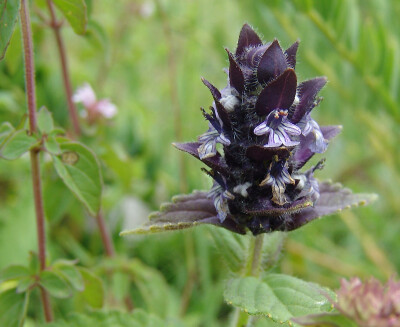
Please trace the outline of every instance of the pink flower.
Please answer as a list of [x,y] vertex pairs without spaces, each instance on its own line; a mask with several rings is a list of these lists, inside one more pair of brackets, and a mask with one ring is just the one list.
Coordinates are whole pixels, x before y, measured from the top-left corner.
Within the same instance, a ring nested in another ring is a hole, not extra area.
[[108,99],[103,99],[97,100],[96,95],[93,90],[91,86],[86,82],[84,85],[78,88],[72,98],[75,103],[82,103],[86,110],[86,112],[84,112],[84,116],[88,119],[89,123],[94,123],[98,118],[103,117],[109,119],[115,116],[117,112],[117,107]]
[[390,279],[387,284],[383,285],[377,280],[372,278],[362,284],[360,278],[353,278],[349,281],[345,280],[341,280],[341,287],[337,293],[337,297],[338,301],[335,305],[337,309],[345,315],[357,322],[362,327],[400,327],[400,283]]

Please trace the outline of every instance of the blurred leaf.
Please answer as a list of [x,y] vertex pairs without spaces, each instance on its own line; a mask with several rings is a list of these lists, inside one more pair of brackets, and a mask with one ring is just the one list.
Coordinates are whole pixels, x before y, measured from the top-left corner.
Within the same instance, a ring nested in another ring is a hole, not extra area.
[[252,315],[266,315],[274,320],[284,322],[288,321],[293,317],[332,310],[331,305],[327,298],[324,294],[328,294],[327,290],[315,284],[309,283],[291,276],[280,274],[269,274],[260,280],[254,277],[250,277],[238,278],[229,280],[225,288],[224,297],[228,303],[238,307]]
[[94,274],[90,271],[86,269],[79,267],[79,270],[83,278],[84,284],[84,289],[82,293],[78,293],[78,297],[90,306],[97,309],[102,308],[104,300],[104,288],[101,279]]
[[278,232],[269,233],[264,235],[263,247],[262,248],[261,271],[266,271],[276,266],[277,262],[279,259],[282,252],[282,248],[287,234],[286,233],[277,231]]
[[10,134],[11,133],[15,130],[13,126],[8,122],[5,122],[0,125],[0,145]]
[[58,138],[57,140],[59,143],[62,154],[59,156],[52,155],[54,166],[58,174],[65,184],[73,193],[80,202],[87,208],[91,215],[96,215],[100,208],[102,188],[102,180],[99,163],[94,153],[81,143],[63,140],[65,139]]
[[16,290],[17,293],[23,293],[25,292],[36,284],[37,281],[36,280],[34,276],[26,276],[19,280]]
[[146,304],[147,310],[156,314],[162,317],[167,317],[170,310],[174,310],[176,304],[175,300],[177,300],[162,274],[158,271],[144,264],[138,260],[133,260],[127,268],[129,269],[135,285],[139,290]]
[[331,314],[320,314],[310,315],[302,317],[298,317],[291,319],[296,323],[300,324],[301,326],[320,327],[357,327],[358,325],[353,321],[342,315],[338,313],[333,313]]
[[208,228],[208,229],[214,241],[216,248],[220,255],[221,260],[223,260],[227,266],[230,271],[236,274],[243,272],[246,267],[247,261],[248,251],[250,244],[250,239],[251,235],[240,235],[221,228],[213,227]]
[[48,136],[44,143],[44,145],[47,151],[54,155],[59,155],[61,154],[61,150],[59,145],[55,137],[53,136]]
[[78,291],[83,291],[85,287],[83,278],[78,268],[69,262],[68,262],[58,261],[60,262],[56,262],[53,266],[54,270],[56,271],[63,276],[74,289]]
[[66,298],[72,295],[72,292],[70,287],[63,277],[63,275],[58,271],[43,270],[40,274],[40,285],[44,287],[53,297],[60,298]]
[[30,273],[29,269],[27,267],[20,265],[12,265],[0,271],[0,283],[4,281],[10,280],[13,279],[18,279],[25,276],[29,275]]
[[100,311],[96,311],[85,314],[71,314],[66,321],[58,321],[41,326],[46,327],[86,327],[90,326],[103,327],[155,327],[168,326],[172,327],[172,325],[168,324],[156,316],[152,314],[147,313],[137,308],[133,313],[125,313],[117,311],[110,311],[106,312]]
[[29,292],[24,294],[18,294],[15,289],[11,289],[0,293],[0,326],[9,327],[18,327],[22,326],[25,314],[25,310],[28,304],[29,300]]
[[95,47],[104,51],[107,50],[108,46],[108,40],[107,35],[101,24],[100,24],[93,20],[90,20],[87,26],[87,30],[85,36],[88,41]]
[[31,149],[38,141],[32,136],[27,135],[26,130],[19,130],[10,136],[5,143],[0,149],[0,157],[7,160],[13,160],[18,158]]
[[12,0],[1,0],[0,3],[0,60],[3,59],[8,46],[15,27],[16,22],[18,18],[19,13],[20,1]]
[[54,124],[52,114],[52,113],[44,106],[40,108],[40,109],[37,116],[37,123],[40,131],[45,134],[49,134],[54,128]]
[[52,0],[57,7],[61,10],[65,17],[68,21],[73,29],[77,34],[85,34],[88,20],[87,15],[87,8],[84,0]]

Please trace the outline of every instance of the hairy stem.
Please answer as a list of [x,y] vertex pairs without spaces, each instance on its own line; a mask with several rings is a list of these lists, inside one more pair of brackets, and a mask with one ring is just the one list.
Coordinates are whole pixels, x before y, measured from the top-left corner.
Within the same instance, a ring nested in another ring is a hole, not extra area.
[[[246,276],[258,277],[260,272],[260,268],[262,255],[262,250],[265,234],[260,234],[255,237],[252,237],[252,243],[250,247],[249,246],[249,251]],[[243,327],[248,325],[250,317],[246,312],[240,310],[240,308],[236,308],[233,322],[233,326],[238,327]]]
[[98,225],[98,227],[100,231],[102,242],[104,246],[106,254],[109,257],[114,257],[115,253],[114,246],[109,232],[106,226],[106,225],[103,214],[100,210],[96,217],[96,221]]
[[[34,58],[32,34],[29,12],[29,8],[25,0],[21,0],[20,16],[25,68],[25,75],[26,91],[29,119],[29,131],[31,135],[37,131],[36,107],[35,86],[35,77]],[[39,151],[35,149],[30,151],[33,191],[36,216],[37,233],[40,270],[46,269],[46,246],[45,221],[43,201],[41,181],[39,159]],[[48,293],[41,287],[41,297],[46,321],[49,322],[53,320],[53,314]]]
[[62,75],[63,81],[67,102],[70,117],[73,127],[74,133],[79,136],[81,132],[79,122],[76,106],[72,100],[72,92],[71,81],[70,79],[68,65],[65,48],[60,29],[62,24],[57,20],[54,9],[54,6],[51,0],[47,0],[47,6],[48,6],[51,18],[50,25],[54,33],[56,40],[62,71]]

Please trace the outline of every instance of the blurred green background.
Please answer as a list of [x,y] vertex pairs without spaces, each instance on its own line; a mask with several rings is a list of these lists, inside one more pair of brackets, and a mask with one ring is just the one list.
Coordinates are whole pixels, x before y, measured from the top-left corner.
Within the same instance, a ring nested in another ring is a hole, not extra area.
[[[343,132],[332,142],[326,154],[314,157],[311,164],[326,156],[325,169],[317,174],[318,179],[331,179],[351,188],[356,192],[377,193],[380,197],[373,205],[324,218],[289,234],[277,270],[334,288],[338,287],[340,278],[357,275],[365,278],[372,275],[384,280],[400,271],[400,200],[400,107],[400,2],[396,0],[244,1],[223,0],[185,1],[114,1],[96,0],[88,3],[91,21],[88,36],[76,36],[69,26],[63,29],[74,89],[88,81],[100,98],[107,97],[118,106],[118,115],[110,122],[88,127],[82,140],[97,153],[103,165],[104,187],[103,206],[119,255],[140,259],[148,267],[152,267],[172,294],[170,298],[173,314],[183,313],[187,325],[222,326],[230,309],[222,300],[223,279],[227,276],[205,228],[153,236],[119,238],[121,228],[144,221],[148,210],[154,210],[174,194],[211,187],[210,179],[200,172],[201,163],[171,147],[173,141],[192,141],[208,128],[198,108],[211,106],[212,98],[199,79],[202,75],[221,89],[227,82],[222,68],[229,66],[224,46],[234,51],[241,26],[247,21],[266,41],[277,38],[284,49],[300,38],[297,70],[300,81],[324,74],[330,81],[321,93],[324,100],[312,115],[321,125],[342,124]],[[92,266],[101,261],[103,248],[94,222],[58,179],[44,155],[42,163],[50,258],[78,258],[83,265]],[[26,263],[29,250],[36,250],[35,220],[30,180],[29,157],[13,162],[0,161],[0,269],[12,263]],[[42,10],[42,1],[34,1],[32,6],[39,106],[46,105],[52,112],[58,124],[65,127],[69,125],[57,51],[52,31],[44,27],[38,15]],[[26,110],[20,32],[17,28],[5,59],[0,64],[0,120],[17,124]],[[132,290],[135,305],[149,309],[160,308],[165,304],[143,300]],[[117,292],[124,287],[122,281],[112,280],[110,288]]]

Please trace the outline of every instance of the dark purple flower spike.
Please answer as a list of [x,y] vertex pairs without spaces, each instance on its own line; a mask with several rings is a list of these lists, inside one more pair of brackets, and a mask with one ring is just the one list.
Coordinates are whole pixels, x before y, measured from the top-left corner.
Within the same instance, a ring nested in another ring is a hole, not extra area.
[[203,114],[209,125],[208,131],[200,136],[196,142],[174,144],[177,148],[194,156],[210,168],[207,172],[215,181],[210,192],[198,192],[174,198],[173,203],[162,206],[161,211],[150,215],[150,221],[144,226],[121,234],[153,232],[186,228],[205,223],[213,224],[244,235],[249,229],[254,235],[267,232],[294,230],[315,219],[354,206],[366,204],[375,199],[375,195],[355,194],[338,184],[317,181],[314,177],[315,171],[322,168],[321,163],[304,172],[301,168],[317,153],[324,153],[330,140],[340,132],[341,126],[320,126],[311,117],[312,110],[321,101],[317,95],[327,82],[326,77],[318,77],[298,84],[295,71],[298,40],[284,52],[277,40],[263,44],[260,38],[249,25],[245,24],[241,30],[237,47],[234,54],[227,50],[229,62],[228,85],[220,91],[204,78],[203,83],[208,87],[214,100],[209,112],[203,110]]

